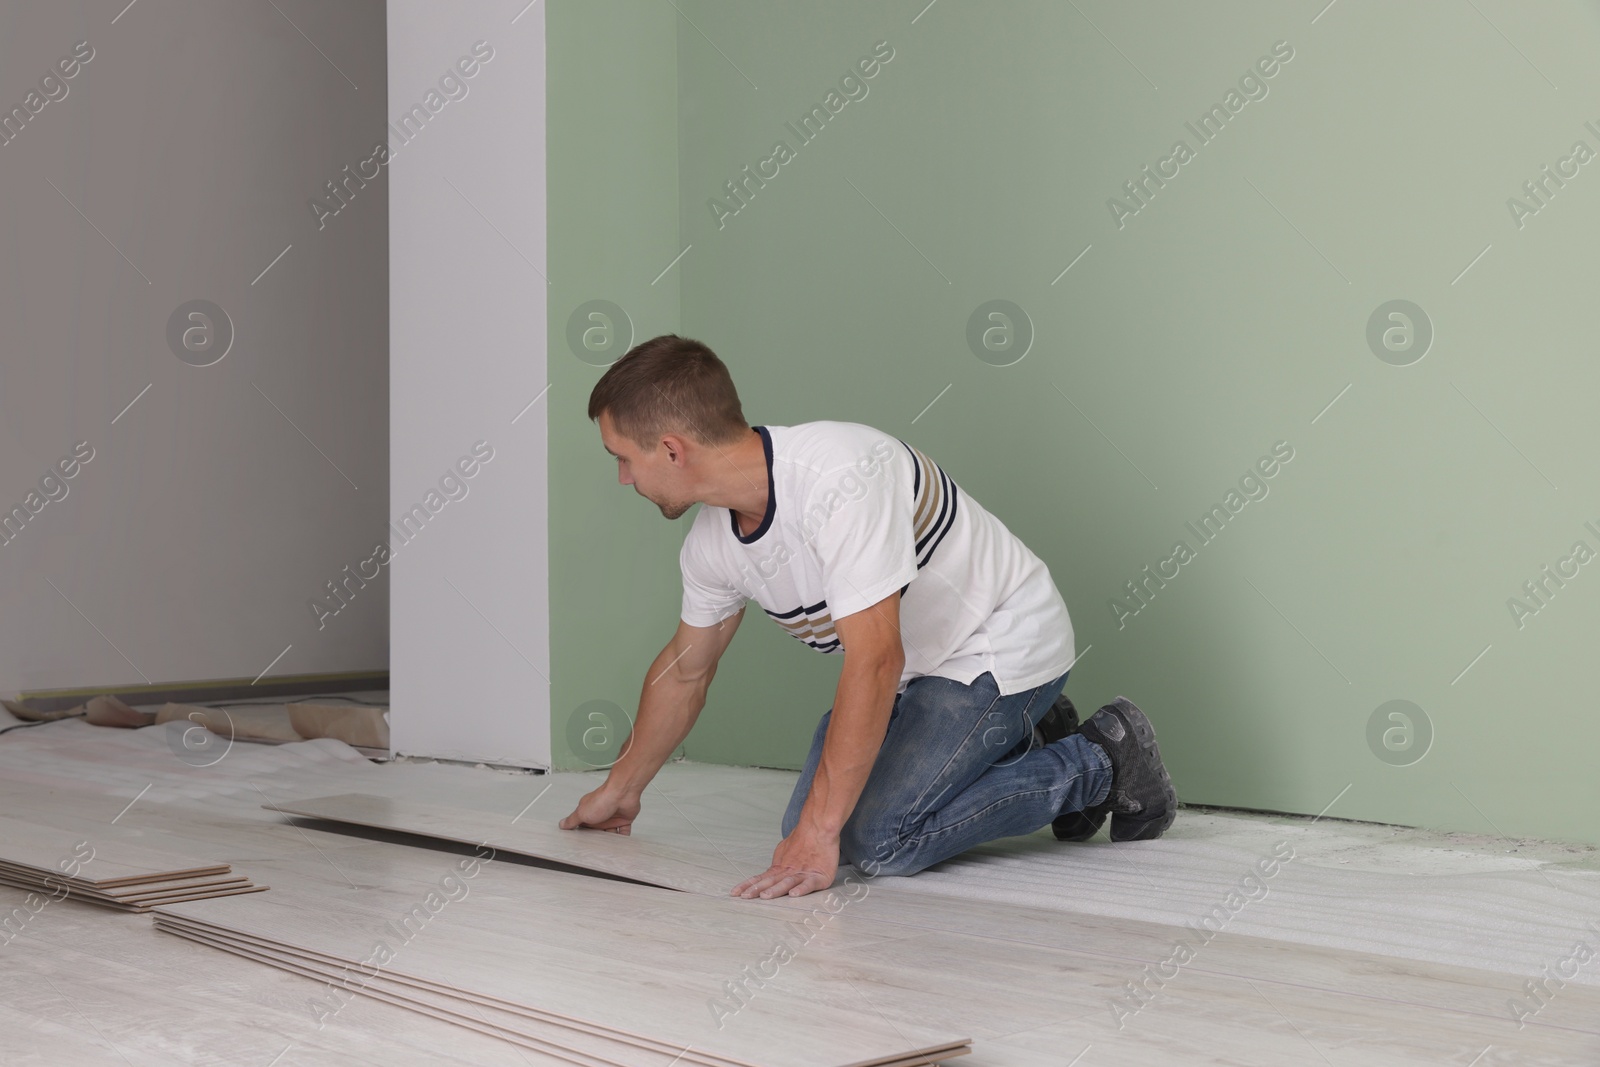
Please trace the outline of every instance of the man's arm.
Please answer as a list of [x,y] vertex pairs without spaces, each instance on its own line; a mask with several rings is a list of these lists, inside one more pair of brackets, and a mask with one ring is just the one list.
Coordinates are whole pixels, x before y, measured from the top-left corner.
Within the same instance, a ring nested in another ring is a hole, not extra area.
[[797,896],[830,887],[838,869],[840,835],[863,790],[885,736],[905,658],[899,625],[899,591],[864,610],[833,621],[846,656],[820,760],[796,827],[778,847],[769,870],[742,883],[732,891],[734,895],[767,899],[784,894]]
[[587,828],[602,829],[627,834],[639,811],[642,791],[688,734],[704,706],[706,695],[720,660],[744,616],[743,609],[714,627],[694,627],[680,620],[676,634],[651,665],[644,683],[634,726],[604,784],[581,799],[577,808],[559,823],[563,829]]

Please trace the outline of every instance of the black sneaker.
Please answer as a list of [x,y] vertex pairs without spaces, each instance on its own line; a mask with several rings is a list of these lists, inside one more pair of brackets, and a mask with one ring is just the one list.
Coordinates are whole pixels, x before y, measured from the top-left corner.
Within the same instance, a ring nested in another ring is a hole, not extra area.
[[[1079,842],[1089,840],[1097,834],[1110,813],[1110,804],[1106,803],[1083,811],[1064,812],[1052,821],[1052,832],[1058,840]],[[1039,744],[1047,744],[1080,731],[1078,715],[1070,699],[1062,693],[1038,724]]]
[[1040,747],[1075,733],[1079,728],[1079,718],[1075,708],[1070,699],[1063,693],[1057,697],[1051,707],[1035,726],[1035,747]]
[[1112,781],[1104,806],[1111,814],[1110,839],[1116,842],[1159,838],[1172,824],[1177,812],[1177,797],[1169,775],[1161,759],[1152,724],[1136,705],[1119,695],[1112,703],[1101,708],[1080,727],[1079,733],[1105,750],[1112,764]]
[[1045,745],[1077,731],[1079,724],[1076,710],[1064,695],[1058,697],[1042,718],[1033,727],[1030,734],[1021,739],[998,763],[1002,765],[1008,765],[1041,748]]

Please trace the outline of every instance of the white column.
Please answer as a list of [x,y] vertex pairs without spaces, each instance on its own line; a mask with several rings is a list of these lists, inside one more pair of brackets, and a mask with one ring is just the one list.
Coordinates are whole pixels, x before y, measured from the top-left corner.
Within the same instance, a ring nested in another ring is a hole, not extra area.
[[547,491],[546,289],[544,4],[526,7],[479,1],[390,0],[388,7],[388,180],[390,184],[391,462],[390,481],[392,738],[396,754],[546,767],[550,759]]

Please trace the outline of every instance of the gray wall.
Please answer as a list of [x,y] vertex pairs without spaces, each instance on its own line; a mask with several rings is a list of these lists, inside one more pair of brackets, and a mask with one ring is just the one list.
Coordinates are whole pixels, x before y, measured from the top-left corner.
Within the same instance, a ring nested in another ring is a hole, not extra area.
[[[357,189],[338,213],[319,222],[308,202],[366,155],[385,127],[385,10],[381,0],[241,2],[7,2],[0,9],[0,111],[17,108],[0,149],[0,509],[23,508],[0,545],[0,691],[230,677],[384,668],[387,664],[387,578],[366,584],[319,621],[311,599],[370,555],[387,526],[387,188],[382,178]],[[181,305],[201,298],[223,308],[235,332],[228,352],[180,359],[168,343],[168,320]],[[70,79],[41,82],[82,40],[94,54]],[[45,477],[81,442],[91,459],[61,481]]]

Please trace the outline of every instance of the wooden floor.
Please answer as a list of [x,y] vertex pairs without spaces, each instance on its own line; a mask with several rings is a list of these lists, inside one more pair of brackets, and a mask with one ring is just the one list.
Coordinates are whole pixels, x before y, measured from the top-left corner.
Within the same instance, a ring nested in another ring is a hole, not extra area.
[[[1071,879],[1043,884],[1039,906],[928,890],[939,879],[880,879],[832,913],[815,897],[777,902],[733,901],[714,892],[742,878],[772,844],[774,809],[792,775],[670,765],[651,793],[635,840],[549,832],[589,782],[578,776],[524,776],[456,767],[370,764],[336,742],[234,749],[209,768],[184,763],[158,728],[123,733],[63,722],[0,739],[0,812],[99,839],[216,857],[271,891],[235,899],[293,929],[359,944],[442,885],[472,851],[384,833],[375,840],[326,823],[288,818],[273,808],[308,798],[360,792],[444,812],[453,830],[519,834],[568,851],[561,860],[661,880],[666,857],[704,881],[698,893],[596,878],[503,857],[481,864],[396,957],[476,981],[496,969],[521,991],[548,994],[553,1009],[620,1020],[672,1020],[680,1035],[713,1027],[730,982],[765,965],[781,937],[801,946],[723,1025],[760,1045],[764,1016],[803,1021],[821,1005],[849,1009],[884,1029],[949,1031],[974,1039],[970,1067],[1136,1065],[1600,1064],[1600,987],[1573,980],[1532,1001],[1524,985],[1539,969],[1471,968],[1236,933],[1231,927],[1207,938],[1177,923],[1073,912]],[[543,1064],[540,1054],[392,1004],[354,996],[329,1015],[326,985],[155,930],[151,918],[67,900],[17,922],[0,950],[0,1059],[6,1064]],[[1044,837],[1035,847],[1058,863],[1066,848]],[[19,905],[26,894],[0,887],[3,908]],[[1297,888],[1270,882],[1279,909]],[[228,899],[184,907],[222,910]],[[1508,1005],[1525,1005],[1520,1028]]]

